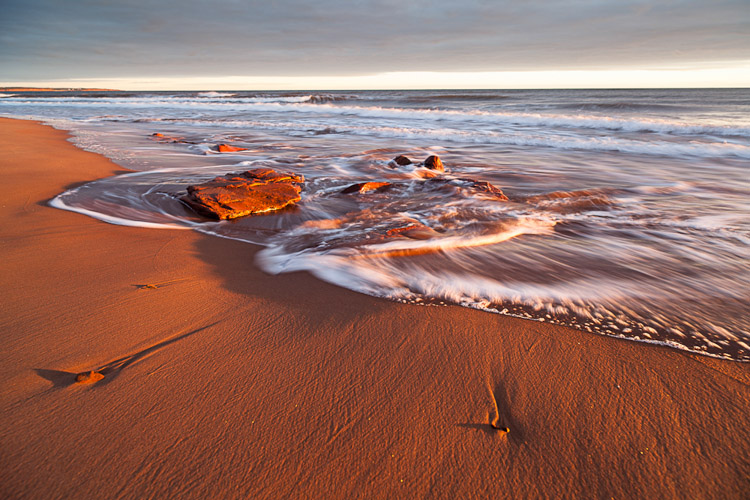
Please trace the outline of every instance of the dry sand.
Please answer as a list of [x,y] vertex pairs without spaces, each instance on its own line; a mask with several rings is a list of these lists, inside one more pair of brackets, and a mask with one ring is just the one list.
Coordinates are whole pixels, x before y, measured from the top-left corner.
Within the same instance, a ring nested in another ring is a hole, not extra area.
[[[393,303],[339,289],[301,273],[268,277],[253,265],[255,246],[185,231],[119,227],[46,206],[47,200],[74,184],[113,174],[122,169],[100,156],[79,150],[66,141],[66,133],[33,122],[2,119],[0,123],[1,248],[0,371],[0,497],[7,498],[506,498],[746,498],[750,488],[750,366],[457,307],[423,307]],[[75,384],[75,373],[94,370],[104,375],[100,381]],[[490,427],[494,422],[511,430],[507,435]]]

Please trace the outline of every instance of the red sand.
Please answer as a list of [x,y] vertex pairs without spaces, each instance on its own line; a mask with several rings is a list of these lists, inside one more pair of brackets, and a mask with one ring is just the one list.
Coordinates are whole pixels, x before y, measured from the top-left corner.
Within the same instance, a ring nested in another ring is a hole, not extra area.
[[[533,498],[743,498],[750,488],[750,366],[456,307],[423,307],[393,303],[341,290],[302,273],[268,277],[252,265],[255,246],[184,231],[119,227],[46,206],[46,201],[75,183],[113,174],[120,168],[101,157],[65,143],[66,133],[31,122],[0,119],[2,207],[0,340],[2,347],[0,399],[0,497],[7,498],[372,498]],[[76,374],[94,370],[105,378],[76,385]],[[492,428],[508,426],[509,434]]]

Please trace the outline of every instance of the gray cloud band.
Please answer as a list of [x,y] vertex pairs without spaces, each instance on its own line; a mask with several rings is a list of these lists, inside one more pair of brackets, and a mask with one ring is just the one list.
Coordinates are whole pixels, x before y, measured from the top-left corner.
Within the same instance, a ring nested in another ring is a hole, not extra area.
[[290,1],[281,2],[216,0],[209,2],[170,0],[156,3],[142,0],[108,1],[6,0],[0,22],[0,77],[7,79],[224,75],[354,75],[393,71],[500,71],[562,69],[605,69],[627,66],[750,60],[750,12],[745,1],[676,1],[663,6],[644,1],[513,2],[509,1],[380,1],[348,2],[320,0],[316,2]]

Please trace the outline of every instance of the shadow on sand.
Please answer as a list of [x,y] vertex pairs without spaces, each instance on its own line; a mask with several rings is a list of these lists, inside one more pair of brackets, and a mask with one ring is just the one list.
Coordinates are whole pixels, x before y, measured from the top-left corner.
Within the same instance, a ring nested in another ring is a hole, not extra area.
[[[211,327],[217,324],[216,322],[211,324],[176,336],[156,344],[130,355],[111,361],[92,370],[104,376],[103,379],[95,383],[96,386],[102,386],[111,382],[124,370],[160,350],[170,345]],[[76,379],[77,373],[57,370],[41,369],[33,370],[42,378],[53,383],[53,388],[62,388],[76,384]]]

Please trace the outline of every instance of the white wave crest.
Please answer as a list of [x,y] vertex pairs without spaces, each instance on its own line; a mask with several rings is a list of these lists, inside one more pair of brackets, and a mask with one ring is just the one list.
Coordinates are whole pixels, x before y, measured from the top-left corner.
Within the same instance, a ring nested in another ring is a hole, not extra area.
[[228,93],[212,91],[207,91],[209,92],[201,92],[197,94],[198,97],[209,98],[213,98],[232,97],[236,95],[237,94],[232,93]]

